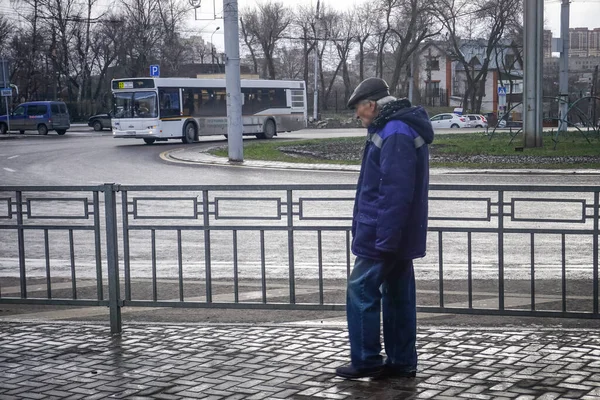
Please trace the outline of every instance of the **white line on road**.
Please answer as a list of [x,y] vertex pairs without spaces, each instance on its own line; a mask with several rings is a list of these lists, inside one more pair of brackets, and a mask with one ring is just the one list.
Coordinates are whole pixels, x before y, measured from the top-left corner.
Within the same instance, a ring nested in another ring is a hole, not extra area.
[[17,172],[15,170],[8,168],[2,168],[5,170],[9,172]]
[[19,155],[14,155],[7,158],[8,159],[13,159],[19,157]]

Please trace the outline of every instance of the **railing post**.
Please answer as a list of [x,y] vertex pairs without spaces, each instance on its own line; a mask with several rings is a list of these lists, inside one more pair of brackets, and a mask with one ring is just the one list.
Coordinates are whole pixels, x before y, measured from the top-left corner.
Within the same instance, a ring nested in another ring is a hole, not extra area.
[[594,220],[593,249],[593,313],[598,315],[599,311],[599,244],[600,226],[599,228],[600,220],[600,191],[597,189],[594,194]]
[[293,224],[294,220],[293,209],[293,194],[292,190],[287,190],[287,197],[286,201],[287,209],[286,211],[287,215],[288,239],[289,277],[290,304],[296,304],[295,291],[295,270],[294,247],[294,237]]
[[20,294],[22,299],[27,299],[27,282],[26,278],[25,255],[24,235],[23,222],[23,204],[22,193],[20,190],[16,192],[17,219],[17,223],[18,249],[19,265],[20,277]]
[[498,191],[498,249],[499,289],[499,309],[500,311],[504,310],[504,191]]
[[118,185],[114,184],[104,184],[106,226],[106,231],[107,239],[106,243],[107,249],[108,280],[109,290],[109,302],[110,318],[111,334],[120,334],[122,331],[120,290],[119,279],[118,249],[117,222],[116,193],[118,190]]

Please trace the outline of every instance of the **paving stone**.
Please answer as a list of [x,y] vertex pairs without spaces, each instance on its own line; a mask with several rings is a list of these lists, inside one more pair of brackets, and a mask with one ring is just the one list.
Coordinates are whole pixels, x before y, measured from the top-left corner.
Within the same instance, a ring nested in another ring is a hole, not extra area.
[[419,370],[417,379],[402,379],[345,381],[334,376],[334,368],[348,361],[349,353],[346,329],[326,327],[276,326],[205,325],[201,326],[136,324],[125,326],[121,338],[111,338],[105,325],[81,324],[2,322],[0,326],[0,400],[49,399],[108,399],[112,398],[143,399],[306,399],[440,399],[519,400],[600,399],[600,334],[595,331],[515,329],[439,328],[423,328],[418,331]]

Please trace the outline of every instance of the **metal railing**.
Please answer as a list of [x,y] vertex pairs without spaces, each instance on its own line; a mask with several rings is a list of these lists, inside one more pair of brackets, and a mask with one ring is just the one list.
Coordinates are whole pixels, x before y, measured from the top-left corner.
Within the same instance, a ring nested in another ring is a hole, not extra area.
[[[345,283],[352,266],[350,229],[355,185],[133,186],[108,184],[97,186],[65,187],[0,186],[0,303],[87,306],[109,306],[112,333],[121,332],[121,307],[170,307],[258,309],[345,310]],[[420,312],[499,315],[598,318],[598,253],[600,187],[480,185],[431,185],[428,255],[415,263]]]

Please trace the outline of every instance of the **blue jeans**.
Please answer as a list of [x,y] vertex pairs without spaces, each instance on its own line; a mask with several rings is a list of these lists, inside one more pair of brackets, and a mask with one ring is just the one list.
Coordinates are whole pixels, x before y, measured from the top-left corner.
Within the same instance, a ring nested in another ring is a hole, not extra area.
[[347,315],[351,353],[351,363],[356,369],[368,368],[382,365],[380,334],[380,321],[381,303],[383,299],[383,326],[385,350],[387,357],[386,364],[401,370],[416,370],[417,361],[416,344],[416,300],[414,270],[412,260],[400,260],[394,259],[383,261],[357,257],[348,282],[347,297]]

